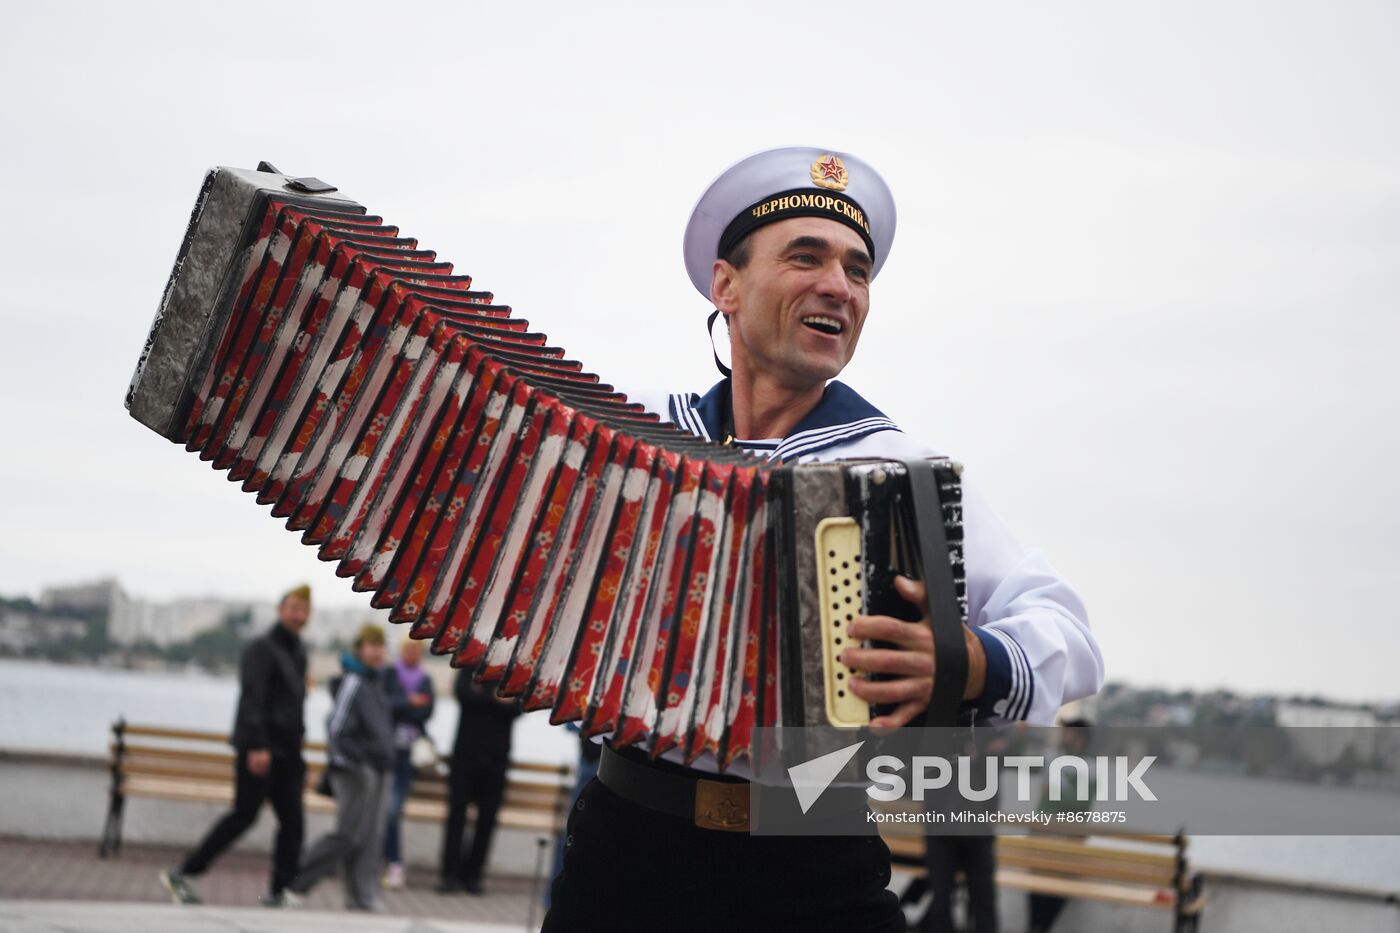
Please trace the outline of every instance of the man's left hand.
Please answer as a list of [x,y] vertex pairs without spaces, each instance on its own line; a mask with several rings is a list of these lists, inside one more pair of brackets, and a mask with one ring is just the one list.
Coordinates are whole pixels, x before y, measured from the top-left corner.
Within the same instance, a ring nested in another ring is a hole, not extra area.
[[[858,677],[851,682],[852,693],[873,704],[896,705],[891,712],[871,720],[870,727],[876,731],[892,730],[908,724],[927,707],[931,693],[936,663],[926,588],[923,583],[898,575],[894,586],[900,596],[920,609],[921,619],[910,622],[887,616],[858,616],[849,624],[848,633],[851,638],[892,643],[897,648],[849,648],[841,653],[841,661],[855,670],[868,674],[894,675],[889,679],[874,681]],[[986,657],[980,639],[964,624],[964,634],[968,655],[968,676],[963,699],[972,700],[980,696],[984,688],[986,672]]]

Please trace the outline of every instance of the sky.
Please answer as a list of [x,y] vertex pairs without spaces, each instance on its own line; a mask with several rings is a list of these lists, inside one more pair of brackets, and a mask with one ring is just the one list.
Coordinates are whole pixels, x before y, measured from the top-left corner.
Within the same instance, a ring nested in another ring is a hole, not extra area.
[[120,405],[206,167],[254,165],[325,178],[457,265],[610,383],[702,391],[717,378],[702,327],[709,305],[688,285],[680,240],[693,200],[722,168],[753,150],[792,143],[854,152],[878,168],[894,190],[900,223],[855,360],[841,377],[913,434],[962,461],[1005,520],[1083,593],[1112,679],[1147,685],[1396,700],[1400,569],[1400,381],[1394,360],[1400,347],[1400,9],[1391,3],[719,3],[701,4],[285,4],[274,11],[215,4],[6,4],[0,34],[0,327],[0,595],[36,594],[44,584],[116,575],[130,592],[154,598],[209,593],[265,599],[304,579],[327,605],[365,603],[234,484],[130,419]]

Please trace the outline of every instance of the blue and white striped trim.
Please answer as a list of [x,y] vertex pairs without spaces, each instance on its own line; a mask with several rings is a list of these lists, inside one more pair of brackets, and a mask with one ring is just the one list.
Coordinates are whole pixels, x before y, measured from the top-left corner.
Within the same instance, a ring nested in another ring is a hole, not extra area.
[[1012,699],[1012,717],[1017,720],[1025,720],[1029,716],[1034,695],[1034,673],[1023,648],[1017,641],[1005,635],[1014,648],[1018,665],[1022,675]]
[[706,440],[712,440],[699,414],[694,408],[691,400],[693,396],[686,394],[678,393],[669,395],[669,406],[671,418],[675,424],[690,433]]
[[977,627],[972,630],[981,640],[984,646],[987,660],[987,673],[984,693],[978,707],[979,718],[998,718],[1013,721],[1024,720],[1029,713],[1034,693],[1034,680],[1028,660],[1022,647],[1007,634],[987,627]]
[[[747,449],[766,453],[777,459],[788,460],[854,441],[881,431],[901,431],[898,425],[885,416],[874,416],[856,421],[806,430],[792,435],[775,444],[765,441],[750,441],[736,440],[737,445]],[[694,404],[696,396],[675,392],[668,397],[669,414],[673,422],[687,432],[710,441],[716,440],[709,433],[701,416]]]
[[785,438],[776,451],[776,456],[785,460],[794,458],[840,444],[854,441],[871,434],[887,430],[900,431],[899,427],[887,417],[872,417],[849,423],[803,431]]
[[1034,687],[1032,670],[1024,651],[1016,640],[999,631],[989,630],[1007,646],[1012,665],[1011,689],[1007,697],[1007,707],[1006,718],[1015,721],[1024,720],[1029,713]]

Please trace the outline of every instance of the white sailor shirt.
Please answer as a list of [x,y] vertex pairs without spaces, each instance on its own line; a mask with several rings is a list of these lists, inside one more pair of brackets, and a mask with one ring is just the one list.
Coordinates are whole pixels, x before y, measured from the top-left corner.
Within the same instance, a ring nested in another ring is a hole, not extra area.
[[[977,721],[992,724],[1017,721],[1051,725],[1062,704],[1099,692],[1104,680],[1104,664],[1083,603],[1073,588],[1056,574],[1040,551],[1021,545],[964,473],[963,493],[964,549],[969,625],[983,644],[987,660],[986,684],[975,714]],[[866,458],[902,459],[941,456],[931,448],[906,436],[894,422],[843,383],[834,380],[827,386],[821,401],[784,439],[734,440],[733,444],[759,455],[795,462]],[[638,395],[632,397],[689,432],[709,440],[723,440],[721,428],[728,405],[728,380],[723,380],[704,394]]]

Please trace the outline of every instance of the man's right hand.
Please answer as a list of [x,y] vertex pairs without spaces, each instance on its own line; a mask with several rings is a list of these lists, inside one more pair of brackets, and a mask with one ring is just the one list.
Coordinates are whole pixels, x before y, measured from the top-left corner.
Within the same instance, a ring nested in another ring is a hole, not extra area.
[[250,749],[247,753],[247,763],[248,769],[253,775],[261,777],[266,775],[270,768],[271,758],[270,751],[265,749]]

